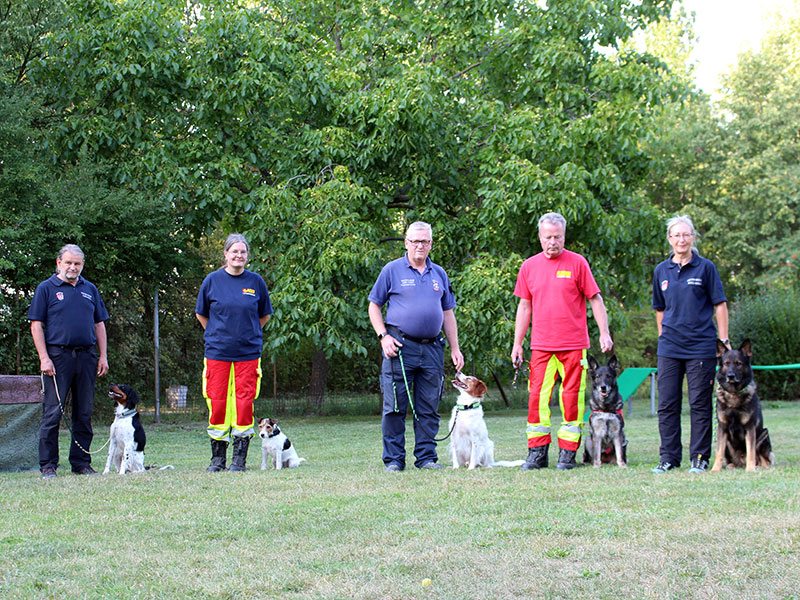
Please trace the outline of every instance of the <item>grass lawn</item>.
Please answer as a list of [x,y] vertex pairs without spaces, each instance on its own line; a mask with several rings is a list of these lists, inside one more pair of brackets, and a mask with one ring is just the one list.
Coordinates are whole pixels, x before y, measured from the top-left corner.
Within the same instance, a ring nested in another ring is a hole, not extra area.
[[[36,473],[0,473],[0,588],[3,600],[39,598],[391,599],[620,598],[800,598],[799,403],[766,405],[764,411],[779,465],[769,471],[690,475],[685,469],[658,476],[649,473],[658,458],[657,421],[640,402],[635,415],[626,419],[630,467],[579,468],[569,472],[522,472],[516,469],[382,472],[379,417],[287,418],[280,423],[307,462],[297,469],[261,472],[258,440],[252,442],[247,473],[205,473],[211,449],[200,421],[154,424],[147,417],[147,464],[173,464],[175,469],[127,476],[73,476],[64,460],[69,439],[62,434],[62,461],[58,479],[43,482]],[[498,460],[525,457],[524,412],[503,410],[486,413]],[[96,448],[107,439],[107,424],[96,423]],[[105,452],[94,457],[94,468],[103,468]],[[445,443],[439,447],[441,462],[449,464]],[[557,449],[551,447],[550,462],[554,465]],[[684,422],[684,441],[688,436],[688,416]]]

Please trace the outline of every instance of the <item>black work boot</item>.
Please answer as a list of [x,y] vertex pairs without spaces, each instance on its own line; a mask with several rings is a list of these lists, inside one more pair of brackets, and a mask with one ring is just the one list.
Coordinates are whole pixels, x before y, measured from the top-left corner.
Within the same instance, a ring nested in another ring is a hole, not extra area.
[[544,468],[548,467],[548,456],[549,444],[530,448],[527,458],[520,468],[522,470],[532,470]]
[[211,439],[212,457],[211,463],[207,469],[208,472],[217,472],[226,470],[226,457],[228,442],[223,440],[219,440]]
[[233,441],[233,452],[230,471],[246,471],[246,460],[250,441],[250,437],[246,437],[234,436]]
[[569,470],[575,468],[576,464],[576,451],[568,450],[561,448],[559,454],[558,461],[556,465],[556,469],[563,470]]

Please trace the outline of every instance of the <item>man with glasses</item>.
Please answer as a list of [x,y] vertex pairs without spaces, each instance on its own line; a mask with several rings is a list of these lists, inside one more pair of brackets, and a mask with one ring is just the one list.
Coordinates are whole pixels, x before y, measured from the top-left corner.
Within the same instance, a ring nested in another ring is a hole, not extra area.
[[[456,302],[447,274],[428,257],[432,247],[432,227],[426,222],[415,222],[408,227],[405,240],[406,254],[383,267],[369,295],[369,318],[380,342],[384,359],[380,379],[383,396],[382,418],[383,460],[386,472],[401,471],[405,468],[405,421],[410,400],[415,434],[415,467],[426,469],[442,468],[437,458],[435,437],[439,427],[438,407],[444,385],[444,346],[443,331],[451,350],[451,358],[457,372],[463,367],[464,360],[459,348],[456,319],[453,311]],[[384,304],[386,308],[385,320],[382,312]],[[413,389],[413,398],[409,398],[409,391]]]
[[575,456],[580,444],[583,421],[587,360],[587,350],[590,344],[587,328],[586,302],[587,298],[600,332],[599,340],[602,353],[613,349],[604,303],[587,261],[582,255],[564,249],[566,221],[559,213],[547,213],[540,218],[538,225],[542,251],[524,262],[520,269],[514,293],[519,299],[515,323],[515,334],[511,358],[517,368],[523,361],[523,342],[529,326],[531,330],[531,350],[528,418],[527,423],[528,455],[521,468],[525,470],[540,469],[548,466],[548,452],[551,436],[549,401],[557,376],[562,380],[559,398],[563,421],[557,433],[559,448],[557,469],[566,470],[576,467]]

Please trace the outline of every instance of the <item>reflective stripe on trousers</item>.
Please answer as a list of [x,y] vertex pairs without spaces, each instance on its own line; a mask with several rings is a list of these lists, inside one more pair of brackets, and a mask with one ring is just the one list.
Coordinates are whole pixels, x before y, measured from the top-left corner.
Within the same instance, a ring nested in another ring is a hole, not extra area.
[[528,448],[546,445],[551,442],[550,400],[557,376],[561,376],[562,382],[559,394],[559,404],[562,415],[562,422],[557,433],[560,448],[577,451],[580,444],[585,404],[586,372],[588,365],[586,358],[586,349],[551,352],[532,350],[529,384],[529,410],[527,428]]

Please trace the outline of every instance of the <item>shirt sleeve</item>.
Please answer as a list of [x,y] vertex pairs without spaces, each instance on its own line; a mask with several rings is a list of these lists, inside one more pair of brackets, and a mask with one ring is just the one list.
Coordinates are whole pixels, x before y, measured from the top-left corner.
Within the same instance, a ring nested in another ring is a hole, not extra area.
[[105,321],[109,319],[109,314],[100,294],[95,285],[93,291],[97,300],[95,304],[94,320],[95,324]]
[[708,278],[710,281],[708,293],[713,305],[728,301],[724,293],[722,282],[717,269],[713,262],[709,261],[709,271],[710,277]]
[[385,266],[379,275],[369,294],[368,301],[373,302],[379,306],[383,306],[388,299],[390,287],[390,278],[388,274],[387,266]]
[[258,309],[260,318],[273,314],[273,310],[269,293],[265,282],[262,276],[258,275],[258,277],[260,292],[259,297],[260,297]]
[[205,317],[209,317],[209,311],[208,288],[210,275],[203,280],[199,291],[195,311],[196,313]]
[[47,316],[47,291],[45,287],[46,281],[38,285],[35,291],[33,299],[27,315],[27,320],[46,322]]
[[662,290],[661,289],[659,279],[659,270],[657,267],[653,274],[652,287],[652,308],[657,311],[663,311],[666,307]]
[[514,295],[525,300],[531,300],[532,297],[531,292],[527,283],[527,279],[526,275],[528,266],[528,260],[524,261],[520,268],[516,282],[514,291]]

